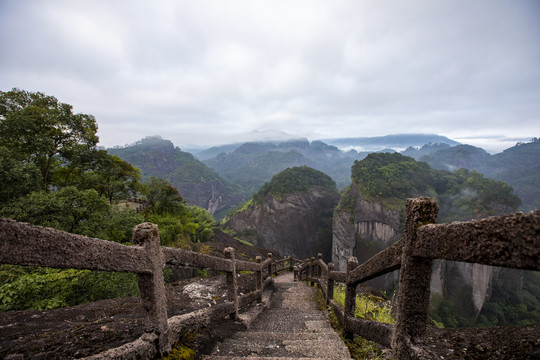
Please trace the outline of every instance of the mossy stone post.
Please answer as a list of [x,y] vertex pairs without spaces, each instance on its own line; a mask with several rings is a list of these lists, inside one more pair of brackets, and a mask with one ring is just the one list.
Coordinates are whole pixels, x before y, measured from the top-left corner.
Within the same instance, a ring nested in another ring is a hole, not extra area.
[[256,256],[256,262],[259,266],[259,270],[255,272],[256,278],[256,288],[257,292],[260,292],[260,296],[257,300],[257,304],[262,302],[262,298],[263,278],[261,262],[262,260],[261,256]]
[[412,199],[407,199],[406,206],[406,219],[403,239],[402,256],[399,283],[398,303],[396,317],[396,323],[392,337],[391,344],[396,359],[411,359],[416,358],[409,346],[425,335],[427,322],[430,293],[430,280],[432,268],[432,263],[431,259],[412,257],[412,250],[417,237],[416,232],[419,227],[423,225],[436,222],[438,211],[438,206],[435,200],[425,197]]
[[334,280],[330,278],[330,272],[334,270],[335,266],[333,263],[329,263],[328,265],[327,284],[327,294],[326,301],[327,305],[329,304],[332,299],[333,301],[334,285]]
[[[352,284],[346,283],[345,291],[344,312],[345,333],[345,337],[349,339],[353,339],[354,335],[350,329],[349,320],[355,317],[356,297],[356,290],[357,284]],[[347,260],[347,275],[358,266],[358,261],[356,257],[349,257]]]
[[161,250],[159,234],[157,225],[149,223],[143,223],[136,226],[133,231],[132,244],[143,247],[152,270],[152,274],[137,274],[138,284],[142,306],[146,313],[145,322],[145,332],[153,333],[157,334],[158,338],[157,348],[160,354],[170,350],[170,346],[167,339],[168,324],[166,296],[163,273],[164,257]]
[[270,260],[267,271],[268,273],[268,277],[272,278],[272,269],[273,261],[273,257],[272,253],[268,253],[268,257]]
[[313,286],[314,282],[313,279],[315,276],[315,270],[314,266],[315,262],[315,258],[313,257],[312,256],[310,261],[309,268],[309,285],[312,286]]
[[318,253],[318,260],[317,265],[318,269],[317,274],[318,276],[316,277],[322,277],[322,272],[323,270],[321,265],[320,264],[321,260],[322,262],[322,254],[320,253]]
[[230,247],[226,247],[224,251],[225,258],[229,260],[231,265],[231,270],[226,272],[227,293],[228,301],[234,303],[234,312],[230,314],[230,317],[235,320],[239,319],[238,314],[238,302],[237,289],[236,266],[235,255],[234,248]]

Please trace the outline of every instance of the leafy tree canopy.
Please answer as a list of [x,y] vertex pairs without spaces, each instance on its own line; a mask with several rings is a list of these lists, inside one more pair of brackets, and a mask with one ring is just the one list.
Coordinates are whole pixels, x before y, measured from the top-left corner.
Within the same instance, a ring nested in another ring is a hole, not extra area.
[[280,197],[299,192],[306,192],[314,187],[320,188],[337,193],[336,184],[329,176],[321,172],[305,166],[300,167],[295,167],[286,169],[274,176],[273,176],[271,181],[267,183],[253,196],[253,200],[257,203],[261,203],[268,194],[270,194],[276,197]]
[[34,164],[40,170],[43,189],[47,189],[51,182],[53,169],[57,166],[70,163],[82,152],[95,148],[98,141],[97,133],[97,126],[94,116],[85,114],[74,114],[71,105],[59,102],[56,98],[39,92],[34,93],[17,89],[6,92],[0,92],[0,144],[12,150],[15,157],[21,161]]
[[489,216],[515,211],[520,202],[519,198],[514,194],[512,187],[504,183],[483,177],[479,172],[462,169],[453,172],[432,169],[425,163],[416,161],[412,158],[395,153],[375,153],[369,155],[361,161],[356,161],[352,168],[352,179],[358,186],[362,194],[369,199],[378,199],[391,208],[403,209],[406,197],[427,196],[435,197],[439,202],[440,207],[439,218],[443,221],[459,220]]

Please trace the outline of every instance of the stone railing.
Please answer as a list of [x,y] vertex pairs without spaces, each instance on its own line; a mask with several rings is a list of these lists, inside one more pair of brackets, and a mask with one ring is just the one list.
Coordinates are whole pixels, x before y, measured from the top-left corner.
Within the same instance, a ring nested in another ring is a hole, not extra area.
[[[325,264],[320,253],[318,259],[312,258],[295,267],[295,279],[307,279],[311,284],[318,283],[329,305],[333,308],[348,337],[356,334],[385,346],[392,348],[395,359],[411,359],[432,358],[428,348],[426,339],[428,334],[428,310],[430,295],[430,281],[433,259],[442,259],[519,269],[540,270],[540,210],[525,214],[519,213],[513,215],[494,217],[466,222],[457,222],[446,224],[435,224],[439,206],[434,200],[427,198],[407,199],[406,208],[406,218],[404,234],[399,241],[359,266],[356,257],[348,258],[346,271],[334,271],[333,263]],[[355,318],[356,289],[359,284],[400,268],[398,300],[395,325],[387,324]],[[334,282],[345,283],[345,303],[343,309],[333,301]],[[478,331],[478,337],[485,336],[486,331]],[[521,327],[512,327],[512,332],[519,332]],[[479,339],[478,343],[487,339]]]
[[[239,310],[254,302],[261,303],[264,289],[273,283],[272,275],[279,271],[292,269],[294,259],[273,260],[270,253],[265,261],[258,255],[255,262],[236,260],[233,247],[225,248],[225,258],[217,257],[184,250],[160,246],[159,233],[156,224],[144,223],[136,226],[133,232],[133,246],[128,246],[104,240],[86,237],[48,228],[39,227],[6,219],[0,219],[0,264],[8,264],[30,266],[43,266],[59,268],[68,268],[137,273],[141,301],[145,312],[145,333],[136,341],[91,357],[88,359],[148,359],[166,354],[185,332],[196,330],[226,316],[237,319]],[[209,308],[168,318],[163,271],[165,264],[196,267],[225,272],[227,284],[227,301]],[[253,291],[243,296],[238,296],[237,275],[238,271],[252,271],[256,279]]]

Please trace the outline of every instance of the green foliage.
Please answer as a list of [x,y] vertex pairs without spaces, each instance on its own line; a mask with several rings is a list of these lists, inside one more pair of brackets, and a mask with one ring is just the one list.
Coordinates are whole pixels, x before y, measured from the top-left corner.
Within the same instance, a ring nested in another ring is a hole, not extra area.
[[192,242],[205,242],[210,240],[213,235],[213,227],[215,222],[211,214],[207,211],[196,206],[191,206],[187,208],[187,209],[192,218],[192,220],[197,226],[191,238]]
[[16,160],[14,155],[6,146],[0,146],[0,182],[3,186],[0,186],[0,203],[4,203],[13,199],[15,199],[25,195],[33,191],[38,191],[41,187],[41,177],[40,172],[36,165],[28,162],[23,162]]
[[515,211],[520,202],[519,198],[513,193],[513,189],[505,183],[486,178],[476,171],[470,171],[465,169],[461,169],[451,173],[446,171],[434,171],[435,177],[435,187],[440,197],[440,209],[439,216],[446,222],[475,218],[479,218],[494,215],[499,215]]
[[300,167],[295,167],[286,169],[274,176],[270,182],[265,184],[257,193],[253,195],[253,201],[256,203],[261,203],[268,194],[278,198],[297,192],[306,192],[314,187],[320,188],[328,191],[337,192],[335,182],[327,175],[321,172],[305,166]]
[[[384,299],[367,294],[358,295],[357,293],[356,298],[355,317],[367,320],[391,324],[395,324],[395,319],[391,313],[391,305],[389,301],[385,301]],[[344,308],[345,298],[345,287],[342,285],[338,285],[334,287],[333,300]]]
[[70,269],[64,270],[45,268],[37,268],[3,265],[0,268],[0,311],[19,310],[30,308],[44,310],[59,307],[70,306],[98,300],[119,297],[138,296],[138,290],[136,276],[132,274]]
[[81,191],[74,187],[67,187],[54,192],[34,192],[24,197],[3,206],[0,212],[2,216],[11,218],[18,221],[27,222],[37,225],[56,228],[57,229],[88,236],[92,236],[100,233],[109,213],[110,206],[105,198],[98,196],[96,191],[92,189]]
[[410,197],[433,194],[432,184],[432,171],[426,163],[417,162],[412,158],[404,156],[398,153],[373,153],[368,155],[365,159],[355,162],[351,170],[353,181],[358,185],[361,192],[366,198],[371,199],[376,198],[382,200],[387,207],[395,209],[403,207],[403,200]]
[[[380,360],[385,358],[382,351],[375,342],[366,339],[356,335],[355,335],[351,341],[343,336],[343,329],[332,309],[329,310],[329,319],[332,326],[337,332],[341,334],[342,339],[349,350],[352,358],[360,360],[368,359],[373,360]],[[334,300],[339,304],[343,306],[344,300],[344,291],[342,287],[338,291],[334,290]],[[320,311],[326,307],[324,298],[320,289],[317,293],[317,300]],[[335,297],[337,294],[337,300]]]
[[[439,219],[444,222],[504,214],[515,211],[520,202],[519,198],[513,193],[513,189],[505,183],[483,177],[479,172],[462,169],[453,172],[430,169],[425,163],[417,162],[413,159],[399,154],[379,153],[371,154],[362,161],[357,161],[352,168],[352,179],[358,186],[363,196],[369,199],[380,199],[388,208],[403,209],[406,197],[429,196],[437,198],[440,206]],[[345,210],[350,211],[355,199],[348,190],[343,195],[339,207]]]
[[207,242],[213,235],[213,227],[215,223],[213,218],[206,210],[193,206],[191,207],[187,206],[176,188],[172,187],[166,180],[154,178],[151,178],[150,182],[146,185],[146,197],[149,205],[145,213],[145,220],[158,225],[160,233],[161,245],[168,246],[178,247],[186,249],[192,249],[193,243],[200,242]]
[[195,359],[195,351],[191,348],[196,345],[197,337],[197,332],[191,332],[183,335],[179,342],[174,345],[171,351],[168,356],[161,358],[161,360],[191,360]]
[[41,173],[41,184],[43,189],[47,190],[52,181],[54,171],[63,165],[68,164],[76,159],[79,154],[95,148],[98,141],[96,121],[93,116],[84,114],[73,114],[71,105],[59,102],[56,98],[38,92],[34,93],[16,89],[6,92],[0,92],[0,145],[11,149],[17,160],[35,165]]
[[140,214],[135,213],[126,206],[112,206],[110,211],[102,233],[99,237],[111,241],[123,243],[130,243],[132,238],[133,228],[144,221],[144,217]]
[[[482,310],[478,319],[478,324],[486,326],[523,325],[528,325],[540,323],[540,273],[536,271],[522,271],[506,269],[502,269],[500,275],[492,279],[492,293],[490,298],[486,302]],[[521,282],[522,286],[515,286]]]
[[174,146],[172,142],[163,139],[157,136],[147,137],[133,144],[122,147],[113,148],[106,150],[111,154],[116,155],[133,165],[142,170],[143,179],[146,181],[152,177],[161,178],[166,180],[175,186],[182,184],[192,184],[219,179],[219,176],[211,169],[193,157],[192,154],[185,152]]

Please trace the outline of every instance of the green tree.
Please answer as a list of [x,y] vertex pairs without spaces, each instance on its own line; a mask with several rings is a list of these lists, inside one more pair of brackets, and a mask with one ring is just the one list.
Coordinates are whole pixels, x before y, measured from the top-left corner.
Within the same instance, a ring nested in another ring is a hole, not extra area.
[[152,177],[149,183],[147,183],[143,192],[145,193],[148,204],[148,212],[160,215],[161,214],[182,215],[186,210],[185,202],[179,193],[178,190],[165,180]]
[[53,172],[61,165],[70,163],[80,153],[95,148],[98,141],[97,133],[97,125],[94,116],[83,114],[74,114],[71,105],[59,102],[56,98],[39,92],[30,92],[14,88],[7,92],[0,92],[0,144],[10,149],[18,161],[34,164],[41,171],[41,185],[44,190],[48,190],[51,183]]
[[0,203],[4,203],[11,200],[28,194],[33,191],[39,190],[41,187],[40,179],[41,180],[39,169],[34,164],[17,161],[13,156],[12,152],[8,150],[5,146],[0,146]]
[[11,218],[18,221],[27,222],[37,225],[44,226],[88,236],[94,236],[100,233],[103,228],[109,213],[110,206],[104,198],[99,196],[97,192],[92,189],[81,191],[74,187],[66,187],[58,191],[48,192],[34,192],[5,205],[0,212],[2,216]]

